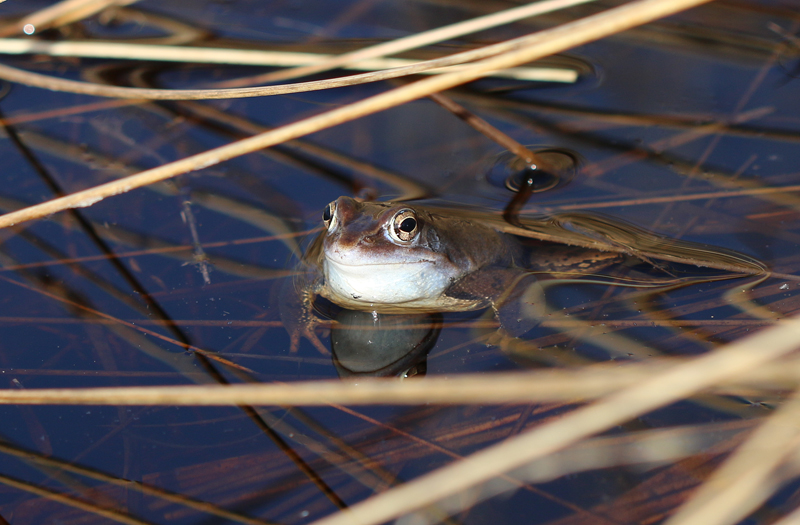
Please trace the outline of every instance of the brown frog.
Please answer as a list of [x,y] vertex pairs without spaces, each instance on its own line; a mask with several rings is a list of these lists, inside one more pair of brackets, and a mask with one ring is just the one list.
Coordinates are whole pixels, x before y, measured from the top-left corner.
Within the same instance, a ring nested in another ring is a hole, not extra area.
[[[545,264],[529,264],[518,240],[491,227],[463,216],[447,215],[420,206],[398,203],[360,202],[348,197],[340,197],[325,208],[322,219],[326,228],[308,249],[304,258],[305,274],[295,285],[299,297],[301,314],[287,302],[283,303],[284,322],[292,335],[292,349],[296,348],[300,336],[306,336],[320,348],[321,344],[313,336],[314,317],[311,308],[314,296],[319,295],[346,309],[386,313],[452,312],[474,310],[491,307],[499,314],[511,307],[506,319],[517,319],[510,324],[522,322],[514,307],[526,286],[536,285],[531,270],[545,272],[589,273],[620,260],[620,254],[580,249],[580,257],[571,257],[557,247],[549,247],[550,254],[536,259],[548,259]],[[511,332],[521,330],[506,326]]]

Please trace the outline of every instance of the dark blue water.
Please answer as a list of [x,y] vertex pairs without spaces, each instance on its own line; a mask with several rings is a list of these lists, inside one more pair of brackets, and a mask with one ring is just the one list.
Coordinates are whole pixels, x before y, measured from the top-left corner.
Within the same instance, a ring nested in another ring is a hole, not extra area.
[[[428,99],[420,100],[162,183],[107,199],[87,208],[3,230],[0,249],[0,388],[29,388],[191,384],[219,381],[285,381],[340,377],[333,358],[304,340],[294,354],[279,312],[287,279],[320,223],[323,207],[341,195],[371,195],[385,201],[403,193],[389,178],[418,183],[439,201],[501,211],[514,194],[487,178],[503,149]],[[743,252],[783,274],[798,274],[797,235],[800,106],[795,69],[800,51],[767,28],[770,21],[796,33],[790,2],[746,3],[708,7],[571,51],[568,57],[586,68],[575,86],[486,79],[448,94],[516,140],[535,149],[560,149],[580,160],[570,181],[531,197],[523,212],[596,211],[671,237]],[[262,520],[304,524],[369,496],[377,489],[408,480],[569,410],[573,405],[465,407],[262,409],[258,421],[239,408],[0,407],[0,517],[10,523],[105,523],[109,518],[46,498],[39,489],[69,494],[152,523],[234,523],[140,491],[123,480],[137,481]],[[207,102],[217,115],[201,117],[182,103],[95,105],[108,100],[12,85],[0,104],[9,127],[0,141],[3,164],[0,210],[7,212],[202,152],[247,135],[255,127],[278,126],[391,89],[399,81],[287,96]],[[524,335],[516,353],[485,343],[495,328],[463,327],[493,317],[485,312],[449,313],[419,370],[434,375],[511,370],[633,358],[613,353],[607,333],[666,355],[697,355],[760,328],[757,316],[728,304],[722,295],[742,281],[721,281],[650,294],[599,284],[570,284],[547,289],[550,314]],[[143,1],[132,6],[142,21],[108,25],[98,17],[42,37],[137,39],[163,34],[144,15],[158,15],[207,32],[205,45],[261,48],[290,44],[328,54],[406,35],[507,7],[488,4]],[[463,523],[544,523],[574,520],[622,523],[652,520],[663,501],[645,493],[653,487],[689,487],[693,466],[658,481],[653,471],[618,468],[572,475],[480,504],[456,519]],[[113,81],[129,85],[140,71],[153,86],[186,88],[263,72],[257,68],[139,63],[23,56],[2,58],[4,63],[55,76],[81,80],[101,66],[114,66]],[[747,400],[736,400],[741,411],[684,403],[634,421],[637,430],[751,417]],[[433,48],[439,54],[509,38],[596,10],[589,7],[492,30]],[[752,299],[784,317],[798,309],[796,281],[775,277],[757,286]],[[248,370],[246,374],[202,361],[186,344],[222,356]],[[629,261],[609,271],[614,275],[665,276],[642,262]],[[21,16],[50,2],[0,3],[0,17]],[[651,503],[627,512],[622,502],[638,496]],[[564,327],[564,319],[584,320],[593,330]],[[250,131],[223,120],[227,115],[248,121]],[[319,339],[329,348],[329,333],[322,328]],[[91,468],[111,478],[88,478]]]

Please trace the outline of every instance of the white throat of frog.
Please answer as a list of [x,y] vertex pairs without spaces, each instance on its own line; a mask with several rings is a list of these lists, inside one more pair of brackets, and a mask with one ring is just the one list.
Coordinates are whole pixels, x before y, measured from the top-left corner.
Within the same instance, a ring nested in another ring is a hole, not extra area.
[[366,304],[406,304],[435,303],[456,277],[451,269],[436,264],[432,261],[424,260],[389,263],[365,264],[348,265],[326,258],[324,262],[324,272],[327,286],[331,291],[349,302],[357,302]]

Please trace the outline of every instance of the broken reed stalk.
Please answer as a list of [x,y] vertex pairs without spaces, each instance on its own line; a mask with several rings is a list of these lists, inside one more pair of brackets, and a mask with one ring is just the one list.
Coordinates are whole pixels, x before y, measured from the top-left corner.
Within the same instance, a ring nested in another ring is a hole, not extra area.
[[640,0],[580,20],[537,33],[528,45],[476,63],[463,70],[422,80],[364,100],[339,108],[227,145],[220,147],[112,182],[0,216],[0,228],[43,217],[71,208],[90,206],[108,197],[192,171],[202,169],[227,160],[340,124],[481,78],[494,71],[511,67],[553,54],[704,3],[711,0]]

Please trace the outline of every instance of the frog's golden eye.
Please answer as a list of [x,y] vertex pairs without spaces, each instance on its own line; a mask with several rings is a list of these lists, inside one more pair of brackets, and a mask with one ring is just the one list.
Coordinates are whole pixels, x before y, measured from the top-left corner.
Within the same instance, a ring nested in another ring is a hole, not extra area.
[[331,230],[335,223],[336,202],[332,202],[326,206],[323,212],[322,217],[323,221],[325,225],[326,229]]
[[398,212],[394,217],[389,231],[391,236],[396,240],[403,242],[409,242],[417,235],[419,225],[414,211],[409,209],[405,209]]

